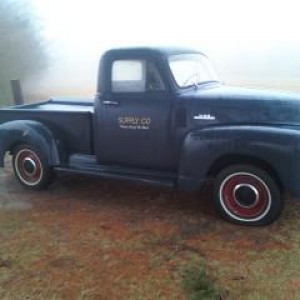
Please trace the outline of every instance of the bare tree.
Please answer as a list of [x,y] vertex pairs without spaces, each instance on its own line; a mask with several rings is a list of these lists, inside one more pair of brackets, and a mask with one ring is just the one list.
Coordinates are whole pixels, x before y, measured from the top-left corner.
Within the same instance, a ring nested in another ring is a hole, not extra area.
[[46,67],[46,56],[39,31],[37,28],[36,21],[32,8],[26,0],[1,0],[0,3],[0,105],[8,104],[11,100],[11,93],[9,83],[11,79],[29,80],[31,76],[35,75]]

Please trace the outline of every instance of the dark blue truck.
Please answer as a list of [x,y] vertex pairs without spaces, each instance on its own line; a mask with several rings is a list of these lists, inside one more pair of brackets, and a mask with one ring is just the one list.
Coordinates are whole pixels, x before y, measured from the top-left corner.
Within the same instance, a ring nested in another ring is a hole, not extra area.
[[287,191],[300,197],[300,96],[295,95],[232,87],[226,86],[219,81],[205,55],[195,50],[173,48],[129,48],[109,50],[103,55],[100,64],[96,99],[77,100],[73,99],[51,99],[45,102],[12,107],[0,110],[0,165],[4,167],[4,154],[11,153],[16,178],[29,189],[41,189],[47,187],[56,172],[67,172],[101,176],[108,178],[126,179],[192,190],[198,190],[206,179],[214,178],[214,200],[219,213],[225,218],[236,223],[250,225],[266,225],[278,218],[283,206],[283,193]]

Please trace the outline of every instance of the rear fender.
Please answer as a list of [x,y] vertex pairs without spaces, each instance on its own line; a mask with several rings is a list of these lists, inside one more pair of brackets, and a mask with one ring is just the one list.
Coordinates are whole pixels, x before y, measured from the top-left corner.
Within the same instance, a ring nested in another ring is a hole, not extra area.
[[11,151],[18,145],[23,144],[28,144],[33,146],[39,149],[44,155],[48,163],[52,166],[60,164],[60,160],[59,149],[60,143],[59,139],[55,139],[53,133],[45,125],[41,123],[36,121],[26,120],[20,120],[16,121],[11,121],[0,125],[0,166],[3,167],[4,165],[4,157],[6,152]]

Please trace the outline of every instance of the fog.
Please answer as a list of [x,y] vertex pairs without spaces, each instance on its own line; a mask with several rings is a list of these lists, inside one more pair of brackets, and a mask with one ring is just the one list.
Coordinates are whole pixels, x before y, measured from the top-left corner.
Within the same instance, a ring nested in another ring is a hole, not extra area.
[[226,83],[280,89],[300,90],[300,39],[298,31],[300,27],[299,13],[299,3],[290,0],[282,1],[236,1],[232,0],[222,1],[163,1],[159,0],[143,1],[118,1],[114,0],[106,1],[81,0],[77,1],[57,0],[30,0],[32,15],[46,52],[48,63],[46,68],[24,81],[24,89],[29,99],[47,98],[51,95],[94,96],[98,62],[101,55],[108,48],[116,47],[150,45],[186,46],[201,50],[209,56],[221,79]]

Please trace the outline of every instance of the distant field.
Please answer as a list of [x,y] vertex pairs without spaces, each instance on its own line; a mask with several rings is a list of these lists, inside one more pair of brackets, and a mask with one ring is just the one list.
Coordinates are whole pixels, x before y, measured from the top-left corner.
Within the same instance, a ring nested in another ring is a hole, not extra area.
[[[86,87],[77,86],[65,88],[56,88],[53,83],[53,88],[48,87],[48,88],[34,90],[26,90],[26,98],[28,102],[32,102],[47,99],[52,96],[75,97],[94,97],[96,87],[91,85]],[[231,79],[224,82],[229,85],[244,87],[264,89],[276,90],[288,92],[300,92],[300,77],[299,79],[287,80],[268,80],[246,79]]]
[[57,89],[55,88],[51,89],[51,88],[44,90],[39,90],[32,92],[27,91],[26,96],[26,98],[25,96],[27,102],[34,102],[48,99],[51,97],[70,97],[68,98],[77,97],[83,97],[92,98],[96,95],[96,91],[94,87],[80,88],[73,87],[75,88]]
[[247,87],[263,89],[279,90],[280,91],[300,92],[300,77],[299,79],[277,80],[270,80],[246,79],[242,80],[236,79],[232,79],[227,81],[226,84],[230,85],[234,85]]

